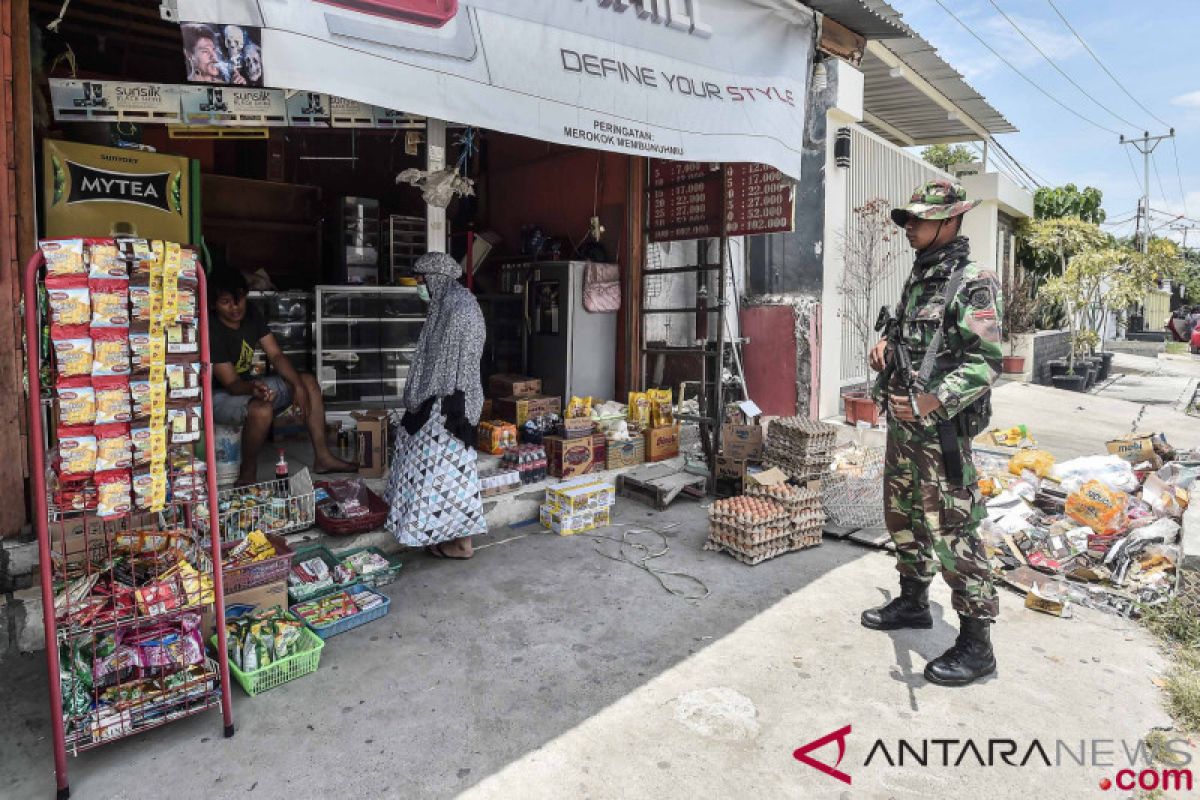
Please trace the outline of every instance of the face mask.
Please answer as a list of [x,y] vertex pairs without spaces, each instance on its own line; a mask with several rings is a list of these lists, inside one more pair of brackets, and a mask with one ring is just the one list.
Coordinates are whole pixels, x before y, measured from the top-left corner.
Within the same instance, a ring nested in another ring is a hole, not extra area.
[[417,286],[417,293],[419,298],[423,301],[428,304],[430,301],[430,295],[427,286],[422,284]]

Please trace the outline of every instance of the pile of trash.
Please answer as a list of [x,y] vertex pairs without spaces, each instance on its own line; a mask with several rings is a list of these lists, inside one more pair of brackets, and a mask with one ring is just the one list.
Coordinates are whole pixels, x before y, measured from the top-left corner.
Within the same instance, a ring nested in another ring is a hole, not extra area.
[[[980,526],[999,580],[1026,593],[1026,607],[1067,617],[1072,603],[1125,616],[1136,616],[1141,608],[1165,603],[1175,590],[1176,567],[1182,556],[1181,521],[1192,486],[1200,472],[1200,453],[1176,453],[1162,434],[1137,434],[1108,442],[1108,453],[1058,462],[1051,452],[1028,445],[1013,453],[977,448],[974,460],[979,472],[979,487],[986,499],[987,516]],[[1031,441],[1026,430],[992,431],[996,445],[1015,445]]]

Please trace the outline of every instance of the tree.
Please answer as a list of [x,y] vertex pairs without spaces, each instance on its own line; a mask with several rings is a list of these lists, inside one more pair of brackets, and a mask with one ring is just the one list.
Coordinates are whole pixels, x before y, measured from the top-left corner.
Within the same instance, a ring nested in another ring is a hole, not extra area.
[[1087,222],[1075,217],[1022,220],[1019,234],[1033,255],[1033,264],[1025,264],[1029,270],[1043,275],[1056,272],[1060,275],[1065,274],[1068,263],[1073,256],[1086,250],[1097,249],[1110,244],[1110,238],[1094,223]]
[[950,167],[956,164],[974,162],[976,158],[975,153],[966,147],[959,145],[952,146],[945,144],[936,144],[925,148],[921,153],[921,157],[927,162],[944,171],[949,171]]
[[1104,223],[1107,214],[1102,208],[1102,190],[1089,186],[1081,190],[1071,183],[1061,187],[1041,187],[1034,194],[1034,218],[1039,219],[1058,219],[1070,217],[1097,224]]
[[885,281],[897,268],[896,251],[891,242],[902,235],[891,220],[889,202],[880,198],[875,198],[854,209],[849,226],[841,235],[843,269],[837,288],[843,299],[840,315],[849,322],[862,359],[862,365],[865,372],[870,350],[878,339],[874,328],[881,304],[878,294]]

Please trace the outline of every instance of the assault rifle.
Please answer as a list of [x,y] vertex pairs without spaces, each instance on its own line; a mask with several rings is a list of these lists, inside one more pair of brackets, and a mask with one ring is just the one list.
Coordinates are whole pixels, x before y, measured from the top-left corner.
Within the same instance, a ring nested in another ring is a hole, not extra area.
[[917,398],[918,390],[917,379],[914,374],[911,357],[903,335],[901,321],[893,312],[891,308],[885,305],[881,309],[874,329],[886,338],[887,344],[885,351],[885,367],[883,371],[883,385],[889,397],[894,382],[906,393],[915,420],[921,418]]

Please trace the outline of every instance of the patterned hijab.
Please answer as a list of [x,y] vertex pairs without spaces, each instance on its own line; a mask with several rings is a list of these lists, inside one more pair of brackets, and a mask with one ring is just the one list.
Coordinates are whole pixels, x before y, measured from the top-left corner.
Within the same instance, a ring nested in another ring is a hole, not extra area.
[[473,424],[477,424],[482,410],[483,400],[480,365],[486,335],[483,315],[472,293],[457,282],[463,272],[457,261],[445,253],[430,253],[420,257],[413,270],[424,276],[430,297],[427,319],[422,329],[404,389],[405,409],[414,410],[431,397],[443,398],[460,391],[464,392],[467,418]]

